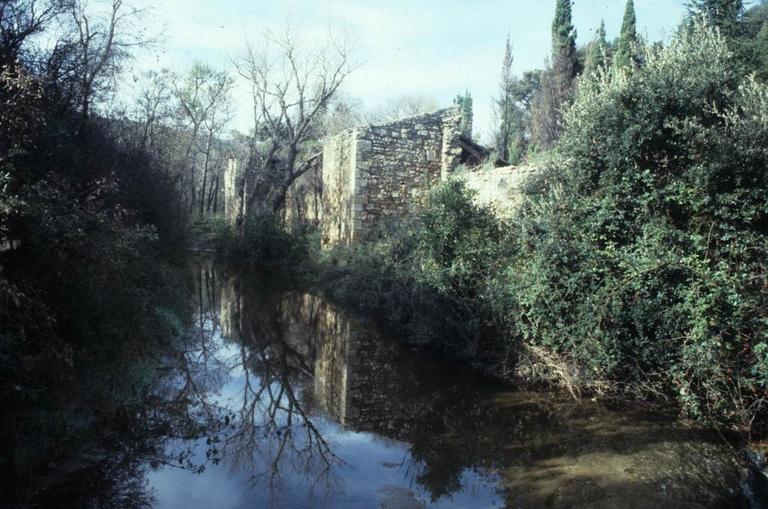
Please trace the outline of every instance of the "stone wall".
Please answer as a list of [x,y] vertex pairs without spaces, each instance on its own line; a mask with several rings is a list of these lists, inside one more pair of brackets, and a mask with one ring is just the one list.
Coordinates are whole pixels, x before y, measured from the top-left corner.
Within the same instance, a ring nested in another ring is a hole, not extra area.
[[457,108],[450,108],[433,113],[402,120],[379,126],[368,126],[348,130],[328,140],[324,145],[322,167],[317,174],[305,175],[291,187],[284,213],[285,219],[290,222],[303,221],[320,225],[323,246],[351,243],[355,240],[370,238],[380,229],[406,216],[424,201],[431,187],[448,177],[459,164],[462,150],[459,143],[461,114]]
[[354,205],[358,222],[356,226],[358,237],[368,237],[379,227],[386,227],[388,223],[404,217],[423,201],[431,188],[452,172],[457,163],[461,150],[456,143],[460,134],[461,115],[457,109],[448,109],[432,114],[411,118],[381,126],[377,126],[358,131],[357,156],[357,186]]
[[357,144],[358,131],[354,129],[344,132],[330,139],[324,144],[321,179],[322,183],[322,219],[320,223],[322,245],[348,244],[354,239],[355,211],[354,202],[356,186]]
[[496,168],[483,167],[475,171],[466,171],[456,176],[465,182],[466,187],[476,192],[475,201],[478,205],[488,206],[501,216],[509,216],[520,202],[522,194],[522,188],[527,178],[535,174],[537,169],[531,166],[509,166]]
[[235,223],[239,214],[241,205],[240,196],[238,190],[238,183],[241,177],[239,160],[234,157],[230,157],[227,162],[227,166],[224,172],[224,194],[225,216],[228,223],[233,224]]
[[[477,193],[475,202],[494,209],[499,215],[508,216],[519,203],[523,184],[528,177],[536,173],[537,168],[511,166],[496,168],[487,165],[457,174],[455,170],[463,159],[460,135],[461,114],[458,108],[448,108],[437,112],[406,119],[379,126],[367,126],[347,130],[331,138],[324,143],[321,163],[295,181],[288,191],[282,214],[286,223],[308,223],[320,227],[322,247],[327,247],[375,237],[378,231],[394,226],[423,203],[432,187],[450,177],[460,178]],[[232,223],[242,211],[243,203],[237,193],[236,183],[242,175],[237,160],[231,159],[224,180],[226,216]]]

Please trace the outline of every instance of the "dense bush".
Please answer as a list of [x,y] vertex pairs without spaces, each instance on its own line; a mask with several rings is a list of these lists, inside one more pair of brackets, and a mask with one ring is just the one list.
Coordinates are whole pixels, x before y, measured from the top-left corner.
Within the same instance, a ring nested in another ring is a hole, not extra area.
[[242,225],[232,225],[223,220],[217,221],[214,225],[214,241],[217,254],[224,262],[233,267],[244,268],[272,268],[287,269],[286,272],[298,273],[304,268],[308,258],[311,246],[320,242],[311,229],[298,227],[291,231],[286,230],[274,213],[266,209],[254,209],[247,214]]
[[768,373],[768,274],[768,87],[734,73],[738,67],[724,39],[712,29],[698,27],[681,33],[668,47],[647,53],[644,67],[628,72],[614,70],[583,82],[567,118],[567,127],[556,157],[515,219],[507,241],[513,255],[496,285],[505,296],[500,303],[510,335],[576,360],[582,382],[601,380],[646,394],[674,396],[690,417],[747,426],[758,422],[765,426]]
[[[146,151],[121,144],[104,126],[106,119],[84,118],[66,98],[66,86],[45,73],[33,74],[34,65],[18,54],[0,69],[0,219],[0,433],[0,491],[4,502],[29,496],[33,477],[50,463],[76,456],[86,440],[97,440],[117,426],[136,418],[135,407],[146,394],[155,371],[148,368],[182,332],[187,292],[183,269],[185,247],[180,218],[169,200],[175,190],[171,178]],[[2,30],[15,29],[12,19],[3,24]],[[9,48],[0,43],[0,55],[5,56]]]
[[362,243],[348,247],[338,247],[322,255],[319,283],[332,297],[384,322],[411,342],[433,347],[478,363],[483,359],[489,363],[496,352],[490,341],[492,319],[491,309],[484,294],[489,279],[501,262],[499,255],[501,225],[489,210],[473,205],[471,194],[460,181],[449,181],[434,188],[427,203],[411,221],[401,225],[400,229],[375,241]]
[[768,261],[768,87],[742,75],[729,46],[716,30],[698,26],[681,32],[667,47],[647,49],[640,69],[608,69],[581,82],[559,147],[542,163],[545,167],[527,186],[523,204],[505,225],[471,202],[471,196],[458,181],[441,185],[415,220],[380,241],[333,251],[325,261],[324,282],[333,296],[380,317],[408,337],[464,356],[497,375],[561,380],[574,392],[588,390],[675,401],[688,416],[709,422],[739,426],[746,431],[764,431],[768,422]]

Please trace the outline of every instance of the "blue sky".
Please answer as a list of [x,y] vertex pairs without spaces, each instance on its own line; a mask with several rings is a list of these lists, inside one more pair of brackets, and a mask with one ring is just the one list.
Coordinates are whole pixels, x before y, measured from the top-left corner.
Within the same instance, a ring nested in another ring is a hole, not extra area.
[[[234,73],[232,61],[242,50],[247,39],[266,29],[279,30],[289,20],[301,28],[309,44],[324,37],[329,27],[344,27],[355,40],[356,58],[365,63],[351,75],[344,88],[346,94],[360,99],[366,108],[373,109],[389,98],[405,94],[429,97],[447,107],[458,92],[468,89],[474,98],[476,135],[486,140],[492,128],[491,98],[496,92],[505,39],[508,32],[513,45],[514,71],[518,73],[541,66],[550,52],[550,26],[554,11],[555,0],[397,0],[393,1],[343,0],[225,0],[161,0],[153,4],[152,21],[164,34],[164,41],[152,54],[138,58],[134,71],[164,67],[183,72],[195,59]],[[668,40],[685,13],[685,0],[635,0],[639,32],[650,41]],[[574,19],[580,45],[588,42],[604,18],[609,39],[618,35],[626,0],[575,0]],[[250,125],[248,96],[244,86],[236,94],[236,112],[232,127],[244,130]]]

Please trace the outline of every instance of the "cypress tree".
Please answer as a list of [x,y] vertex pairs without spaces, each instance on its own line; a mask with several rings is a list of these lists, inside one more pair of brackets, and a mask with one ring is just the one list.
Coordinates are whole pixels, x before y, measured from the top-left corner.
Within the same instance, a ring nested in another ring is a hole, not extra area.
[[606,67],[609,63],[608,46],[606,38],[605,25],[603,20],[601,23],[596,33],[595,39],[593,40],[588,49],[586,57],[584,74],[589,75],[595,73],[598,69]]
[[542,75],[541,87],[534,102],[532,114],[532,137],[535,144],[545,148],[552,147],[559,137],[562,130],[562,110],[570,100],[574,89],[574,81],[578,71],[576,51],[576,32],[572,23],[572,0],[557,0],[554,19],[552,25],[552,67]]
[[616,49],[614,60],[615,64],[620,67],[627,67],[637,65],[638,61],[637,52],[638,39],[636,29],[636,17],[633,0],[628,0],[626,6],[620,34]]
[[701,17],[706,21],[720,29],[722,33],[728,37],[733,37],[738,35],[738,27],[739,21],[744,11],[744,7],[743,0],[690,0],[688,4],[688,10],[691,17]]
[[513,56],[509,36],[507,37],[503,61],[499,91],[499,96],[495,102],[496,112],[498,124],[498,129],[496,135],[496,148],[498,153],[498,157],[503,160],[508,160],[509,155],[508,150],[513,131],[512,120],[514,105],[514,100],[512,96],[513,85],[515,80],[512,71]]
[[459,108],[461,113],[461,120],[460,129],[463,136],[472,139],[473,123],[473,101],[471,95],[467,89],[464,94],[458,94],[453,103],[460,107]]
[[555,14],[552,25],[552,43],[553,63],[560,59],[567,59],[575,62],[576,48],[576,32],[572,23],[572,0],[557,0]]

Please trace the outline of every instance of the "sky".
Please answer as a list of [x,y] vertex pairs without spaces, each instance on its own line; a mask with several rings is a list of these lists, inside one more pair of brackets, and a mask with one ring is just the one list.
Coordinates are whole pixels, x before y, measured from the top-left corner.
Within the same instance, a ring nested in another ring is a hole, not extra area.
[[[327,37],[328,31],[346,30],[354,42],[354,59],[361,64],[343,85],[344,94],[360,100],[366,109],[375,109],[388,99],[407,94],[433,99],[441,107],[449,107],[457,93],[468,90],[473,96],[475,137],[488,142],[493,125],[492,98],[497,92],[505,41],[508,33],[513,47],[513,71],[518,74],[542,66],[550,52],[551,26],[556,0],[218,0],[158,0],[151,5],[150,30],[162,33],[161,42],[150,52],[145,52],[135,60],[132,70],[134,76],[145,70],[167,68],[182,73],[197,60],[236,75],[233,62],[243,51],[247,40],[258,41],[258,34],[266,30],[280,31],[289,22],[299,28],[307,45],[318,44]],[[626,0],[575,0],[572,13],[579,46],[590,42],[601,20],[605,20],[608,38],[618,36]],[[639,33],[649,41],[668,40],[684,15],[686,0],[635,0]],[[235,93],[235,115],[231,128],[247,131],[252,123],[249,115],[251,110],[247,87],[241,82]]]

